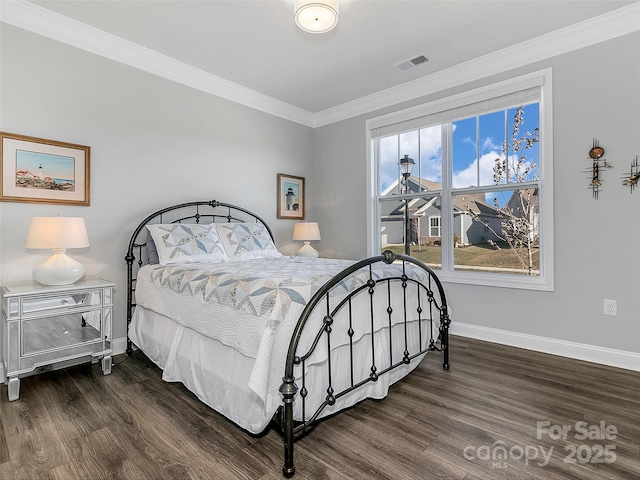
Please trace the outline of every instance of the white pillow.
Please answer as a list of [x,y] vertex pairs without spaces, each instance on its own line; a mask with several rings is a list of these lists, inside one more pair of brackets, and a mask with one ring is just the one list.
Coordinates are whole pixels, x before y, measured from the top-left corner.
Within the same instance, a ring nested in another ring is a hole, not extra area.
[[157,249],[160,264],[165,265],[181,263],[210,262],[226,261],[228,259],[217,232],[213,224],[202,225],[198,224],[186,224],[174,223],[172,224],[165,224],[147,225],[147,228],[153,239]]
[[277,250],[266,227],[264,225],[256,223],[215,223],[222,244],[229,259],[245,259],[268,258],[281,257],[282,255]]

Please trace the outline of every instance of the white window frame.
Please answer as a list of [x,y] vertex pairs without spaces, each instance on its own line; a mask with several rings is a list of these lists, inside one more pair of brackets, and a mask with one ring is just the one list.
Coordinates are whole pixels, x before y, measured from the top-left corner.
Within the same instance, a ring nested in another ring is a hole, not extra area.
[[[437,215],[439,216],[430,216],[428,217],[429,225],[429,236],[432,237],[441,237],[442,222],[441,217],[441,216]],[[437,233],[436,235],[432,235],[432,228],[437,228]],[[432,220],[434,219],[438,220],[437,221],[437,225],[436,226],[432,225]]]
[[[409,129],[416,129],[415,124],[418,118],[457,108],[462,109],[466,106],[522,91],[535,86],[540,87],[539,146],[539,161],[540,229],[540,274],[536,276],[514,275],[485,272],[470,272],[454,269],[453,258],[453,223],[448,220],[448,213],[452,208],[450,195],[442,195],[442,217],[441,222],[442,244],[442,270],[438,270],[438,275],[444,282],[550,291],[554,291],[553,198],[553,122],[552,70],[549,68],[440,99],[424,104],[370,119],[366,121],[367,187],[367,252],[368,256],[380,254],[381,248],[380,222],[381,205],[378,199],[380,190],[377,162],[377,143],[374,139],[376,132],[383,128],[405,123]],[[443,191],[450,188],[451,166],[444,160],[442,167]]]

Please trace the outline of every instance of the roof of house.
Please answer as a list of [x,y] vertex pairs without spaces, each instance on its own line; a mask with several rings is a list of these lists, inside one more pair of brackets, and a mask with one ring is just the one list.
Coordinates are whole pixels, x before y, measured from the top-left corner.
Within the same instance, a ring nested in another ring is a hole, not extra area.
[[[496,215],[497,209],[486,202],[482,193],[477,193],[454,196],[453,201],[454,211],[463,212],[470,210],[475,213],[481,215]],[[414,193],[419,191],[424,192],[438,192],[442,189],[442,185],[437,182],[412,175],[409,178],[409,188],[410,192]],[[428,198],[419,198],[410,200],[410,209],[413,215],[424,213],[426,209],[433,205],[437,196],[432,196]],[[398,195],[402,188],[398,188],[400,180],[398,179],[389,186],[382,194],[382,196]],[[387,215],[400,215],[404,214],[404,204],[400,204]]]

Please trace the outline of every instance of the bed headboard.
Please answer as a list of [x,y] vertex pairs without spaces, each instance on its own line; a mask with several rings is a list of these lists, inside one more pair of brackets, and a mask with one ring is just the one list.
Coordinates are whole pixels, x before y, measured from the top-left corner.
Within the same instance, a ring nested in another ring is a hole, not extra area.
[[[134,231],[131,237],[125,259],[127,266],[127,331],[135,308],[134,297],[137,272],[141,267],[149,262],[147,256],[147,225],[175,223],[199,223],[203,224],[218,223],[244,223],[255,222],[265,226],[272,240],[274,240],[273,234],[270,228],[262,218],[250,211],[239,206],[211,200],[209,201],[197,201],[173,205],[154,212],[143,220]],[[131,353],[132,343],[128,340],[127,353]]]

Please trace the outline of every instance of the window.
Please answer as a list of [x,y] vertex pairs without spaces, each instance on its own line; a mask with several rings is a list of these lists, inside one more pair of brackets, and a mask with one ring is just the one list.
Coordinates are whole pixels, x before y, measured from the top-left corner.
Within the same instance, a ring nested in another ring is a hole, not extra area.
[[431,237],[439,237],[441,236],[440,229],[440,216],[433,216],[429,217],[429,222],[430,226],[429,235]]
[[402,254],[408,246],[411,255],[440,270],[443,280],[489,285],[546,289],[553,289],[551,112],[551,70],[545,70],[367,121],[370,160],[369,169],[369,254],[389,249]]

